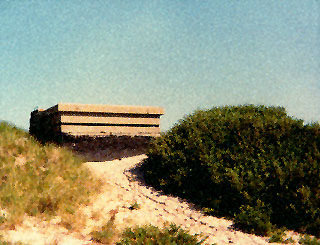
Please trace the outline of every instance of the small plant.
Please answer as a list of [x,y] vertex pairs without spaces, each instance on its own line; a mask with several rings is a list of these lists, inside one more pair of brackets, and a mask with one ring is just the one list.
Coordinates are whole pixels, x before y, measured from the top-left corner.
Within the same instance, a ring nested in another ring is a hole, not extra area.
[[6,220],[5,216],[1,216],[0,214],[0,225],[4,223]]
[[202,209],[202,211],[204,214],[209,216],[210,215],[215,215],[216,212],[217,211],[212,208],[208,208],[206,207]]
[[320,245],[320,240],[315,237],[311,238],[309,235],[305,235],[302,237],[300,237],[299,244],[308,245]]
[[130,205],[129,209],[131,210],[135,210],[140,209],[140,204],[139,204],[136,202],[134,202],[134,203]]
[[109,221],[104,226],[103,225],[99,231],[94,231],[89,234],[93,237],[92,238],[91,240],[98,243],[107,244],[111,244],[111,243],[114,239],[115,235],[116,237],[117,232],[114,224],[116,212],[113,212]]
[[286,235],[284,230],[280,229],[276,230],[276,231],[272,233],[272,235],[268,241],[270,243],[281,243],[285,244],[290,243],[294,243],[294,241],[291,237],[286,239],[284,238]]
[[202,244],[206,238],[205,238],[198,242],[199,235],[191,235],[189,234],[178,226],[172,223],[167,227],[160,229],[157,227],[151,225],[147,226],[131,228],[127,228],[122,234],[122,240],[116,244],[141,244],[139,245],[146,244],[176,244]]
[[267,212],[262,211],[259,206],[254,207],[248,206],[242,206],[239,213],[235,216],[234,222],[234,226],[239,228],[243,231],[250,233],[253,233],[259,235],[267,235],[271,232],[273,228],[268,215]]
[[82,213],[78,210],[74,213],[71,213],[67,212],[67,211],[60,215],[61,219],[62,220],[58,223],[64,227],[68,230],[73,231],[77,231],[81,230],[81,228],[85,226],[85,219]]
[[4,241],[3,242],[3,237],[0,233],[0,245],[9,245],[9,243]]

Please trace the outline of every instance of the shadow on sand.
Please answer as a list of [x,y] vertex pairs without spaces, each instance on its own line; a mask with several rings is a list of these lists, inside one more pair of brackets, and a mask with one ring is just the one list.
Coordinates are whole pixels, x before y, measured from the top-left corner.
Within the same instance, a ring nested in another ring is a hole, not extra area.
[[112,161],[112,160],[135,156],[147,153],[152,137],[137,136],[133,137],[127,136],[119,136],[97,137],[89,137],[85,136],[83,137],[71,137],[65,138],[61,145],[71,150],[78,155],[85,158],[87,162],[88,161],[93,162]]

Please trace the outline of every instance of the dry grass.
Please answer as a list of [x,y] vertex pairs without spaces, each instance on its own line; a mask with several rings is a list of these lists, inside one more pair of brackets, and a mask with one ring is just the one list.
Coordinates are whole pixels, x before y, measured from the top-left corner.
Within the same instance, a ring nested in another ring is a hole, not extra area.
[[52,144],[41,145],[26,132],[15,127],[5,122],[0,122],[0,227],[5,228],[13,228],[21,223],[25,215],[41,217],[46,219],[50,219],[57,215],[62,217],[61,223],[69,229],[76,229],[81,221],[77,210],[80,205],[89,203],[90,196],[97,194],[101,186],[101,182],[94,178],[86,168],[82,166],[82,159],[73,155],[70,151]]

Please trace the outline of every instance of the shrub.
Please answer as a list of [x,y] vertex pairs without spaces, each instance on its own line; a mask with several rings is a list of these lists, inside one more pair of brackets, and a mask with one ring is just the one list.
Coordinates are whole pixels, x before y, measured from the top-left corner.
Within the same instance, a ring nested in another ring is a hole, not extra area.
[[316,239],[315,237],[311,238],[309,235],[305,235],[302,237],[300,237],[299,244],[308,245],[320,245],[320,240]]
[[119,236],[116,228],[114,224],[114,220],[115,216],[113,214],[111,218],[106,225],[102,226],[100,230],[91,232],[92,239],[91,240],[98,243],[107,244],[113,244],[117,240],[119,241],[115,244],[191,244],[202,244],[206,238],[202,240],[198,241],[200,237],[198,234],[194,235],[189,234],[178,226],[173,223],[161,229],[153,225],[137,226],[133,228],[126,228]]
[[169,227],[165,227],[161,229],[157,227],[151,225],[147,226],[131,228],[127,228],[122,234],[121,241],[116,244],[177,244],[190,244],[188,245],[197,244],[202,244],[205,239],[198,241],[199,235],[191,235],[189,234],[178,226],[172,223]]
[[276,231],[272,233],[272,235],[268,241],[270,243],[283,243],[281,244],[295,243],[295,241],[291,238],[293,237],[285,238],[286,236],[286,234],[284,230],[282,229],[280,229],[276,230]]
[[[146,182],[168,193],[175,194],[201,205],[215,215],[222,216],[235,217],[236,224],[245,229],[245,224],[251,232],[256,232],[260,234],[267,234],[272,224],[278,226],[305,232],[320,236],[320,128],[319,123],[304,125],[302,120],[295,119],[287,116],[285,108],[248,105],[211,108],[205,111],[199,110],[181,120],[168,132],[154,140],[147,154],[148,156],[142,167],[145,174]],[[252,217],[257,214],[257,219]]]
[[245,206],[241,206],[240,209],[239,213],[235,216],[234,222],[234,226],[239,228],[244,231],[250,233],[254,233],[258,235],[264,235],[272,231],[272,225],[270,221],[270,217],[269,212],[264,210],[260,205],[252,207],[252,206],[247,205]]

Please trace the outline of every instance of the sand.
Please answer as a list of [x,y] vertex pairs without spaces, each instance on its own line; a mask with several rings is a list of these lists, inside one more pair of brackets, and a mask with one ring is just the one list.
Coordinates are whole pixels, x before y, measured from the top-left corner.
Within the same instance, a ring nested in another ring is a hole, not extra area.
[[[114,223],[118,230],[120,231],[127,227],[132,227],[136,225],[141,225],[150,224],[161,227],[168,222],[173,222],[180,226],[191,234],[201,234],[206,238],[205,243],[210,244],[214,243],[221,244],[268,244],[268,237],[261,237],[245,233],[232,229],[232,221],[225,219],[210,216],[206,216],[202,213],[193,205],[185,200],[175,197],[165,195],[144,184],[142,175],[139,171],[139,165],[146,155],[140,155],[111,161],[95,162],[86,162],[85,166],[89,168],[97,177],[103,179],[104,183],[103,189],[99,196],[95,197],[90,205],[81,208],[81,211],[86,221],[85,227],[77,232],[70,232],[59,224],[61,218],[57,217],[49,222],[45,221],[40,221],[35,218],[26,217],[22,225],[13,230],[5,231],[4,238],[9,241],[14,242],[20,241],[27,244],[64,244],[69,245],[92,244],[90,232],[98,229],[108,221],[113,214],[115,217]],[[296,240],[299,240],[299,234],[292,232],[288,234]],[[132,208],[133,204],[137,204],[137,208]]]

